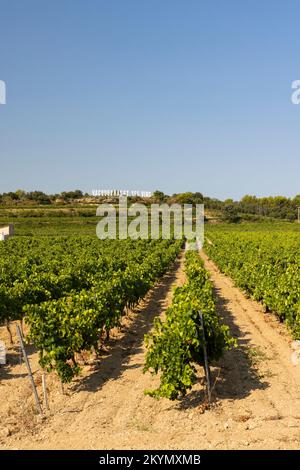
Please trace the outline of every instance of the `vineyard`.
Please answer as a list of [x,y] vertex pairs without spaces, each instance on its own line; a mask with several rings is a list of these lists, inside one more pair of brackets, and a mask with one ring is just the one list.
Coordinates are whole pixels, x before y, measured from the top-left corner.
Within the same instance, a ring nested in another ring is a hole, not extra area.
[[205,249],[210,258],[215,261],[221,271],[230,276],[238,287],[255,300],[262,302],[266,311],[273,312],[290,327],[295,338],[300,338],[300,240],[297,233],[263,233],[259,232],[239,233],[225,232],[210,233]]
[[296,467],[296,451],[300,452],[300,181],[299,133],[300,117],[300,1],[110,0],[18,0],[0,0],[0,459],[2,470],[14,465],[50,465],[112,467],[135,470],[144,465],[217,465],[255,468],[255,464]]
[[26,240],[12,240],[0,247],[1,279],[0,289],[1,315],[1,323],[24,318],[30,330],[28,338],[40,352],[40,364],[49,371],[55,368],[63,382],[69,382],[79,371],[76,361],[76,353],[93,348],[98,348],[104,335],[108,335],[111,328],[117,326],[126,309],[134,306],[142,298],[176,258],[182,245],[181,241],[174,242],[169,240],[153,241],[103,241],[83,237],[82,239]]
[[[229,225],[221,224],[207,226],[204,251],[183,251],[183,242],[172,240],[99,240],[87,233],[70,236],[18,236],[0,245],[0,333],[8,348],[8,363],[0,369],[0,382],[3,399],[0,409],[0,419],[4,427],[4,439],[0,428],[0,442],[23,448],[32,448],[32,435],[38,436],[33,445],[38,448],[82,448],[99,447],[128,449],[134,444],[148,449],[158,445],[167,448],[207,448],[246,448],[251,441],[252,448],[296,448],[299,442],[296,419],[300,412],[297,402],[299,384],[298,369],[290,362],[292,334],[298,340],[300,336],[299,245],[298,226],[279,224],[271,228],[252,224]],[[15,322],[23,324],[28,353],[37,390],[47,419],[40,426],[24,363],[20,363],[18,345],[15,334]],[[206,377],[204,372],[206,350],[213,390],[211,406],[207,405]],[[50,407],[48,412],[43,404],[42,375],[47,378]],[[8,326],[15,343],[9,346]],[[293,403],[291,410],[286,407],[287,401]],[[284,324],[288,325],[290,333],[286,332]],[[276,314],[265,316],[263,311]]]

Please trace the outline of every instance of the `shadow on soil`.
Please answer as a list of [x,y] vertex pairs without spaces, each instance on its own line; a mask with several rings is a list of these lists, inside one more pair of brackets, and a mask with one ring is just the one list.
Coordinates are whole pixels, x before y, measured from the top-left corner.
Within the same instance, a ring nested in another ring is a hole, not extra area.
[[[7,350],[6,359],[6,364],[4,365],[0,365],[0,381],[5,380],[9,380],[13,378],[25,377],[28,374],[24,373],[13,373],[12,371],[14,366],[21,364],[20,355],[20,351],[18,347],[16,346],[10,346],[8,352]],[[24,363],[23,360],[22,363]]]
[[227,351],[222,359],[218,364],[221,368],[221,373],[215,388],[216,395],[221,398],[229,398],[240,399],[248,396],[254,390],[264,390],[269,387],[269,383],[260,377],[254,365],[249,352],[252,348],[251,342],[246,338],[247,332],[240,329],[234,321],[230,311],[227,306],[229,302],[221,295],[219,290],[215,288],[215,293],[217,300],[217,308],[220,316],[224,324],[228,325],[232,336],[237,339],[237,347]]
[[71,387],[75,391],[83,390],[92,392],[100,388],[109,380],[116,380],[122,375],[124,371],[130,368],[140,368],[142,375],[143,363],[128,364],[134,355],[138,354],[142,351],[144,340],[144,335],[149,332],[152,327],[154,318],[163,310],[166,297],[170,289],[176,278],[176,274],[180,265],[180,260],[177,260],[170,271],[161,280],[154,288],[142,306],[135,308],[134,313],[131,317],[131,323],[129,327],[121,327],[121,332],[125,334],[122,338],[110,339],[105,345],[107,351],[99,354],[99,368],[85,377],[81,378]]
[[[21,351],[17,337],[17,336],[13,330],[13,342],[12,344],[8,338],[8,335],[6,334],[3,339],[6,345],[6,365],[0,365],[0,382],[3,380],[9,380],[14,378],[18,378],[27,376],[27,371]],[[37,352],[33,345],[26,343],[26,340],[24,340],[25,349],[30,363],[30,357]],[[17,373],[13,372],[13,368],[18,365],[22,365],[24,372]]]

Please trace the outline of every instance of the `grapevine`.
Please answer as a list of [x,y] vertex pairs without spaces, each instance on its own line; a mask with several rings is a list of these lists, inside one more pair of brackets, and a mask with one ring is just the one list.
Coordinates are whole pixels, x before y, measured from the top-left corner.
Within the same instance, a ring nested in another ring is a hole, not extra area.
[[199,310],[203,315],[205,330],[206,344],[209,362],[219,359],[225,349],[229,349],[234,343],[229,334],[229,327],[221,325],[216,312],[215,302],[212,285],[198,253],[191,251],[186,254],[185,268],[188,282],[182,287],[176,288],[172,304],[166,313],[166,320],[164,321],[157,317],[154,324],[154,331],[146,336],[147,353],[144,372],[150,371],[154,374],[160,373],[160,387],[156,390],[149,390],[145,392],[156,398],[165,397],[173,400],[184,396],[193,385],[196,379],[196,371],[195,364],[204,365],[203,348],[203,337],[201,324],[199,316]]

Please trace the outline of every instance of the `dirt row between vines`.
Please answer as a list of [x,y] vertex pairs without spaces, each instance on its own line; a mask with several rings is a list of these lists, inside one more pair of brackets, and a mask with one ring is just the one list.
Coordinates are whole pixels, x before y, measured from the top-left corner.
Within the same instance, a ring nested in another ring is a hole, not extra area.
[[[238,341],[238,346],[233,350],[227,352],[217,367],[212,369],[215,386],[214,391],[215,403],[211,409],[203,412],[204,385],[202,370],[199,371],[199,381],[183,401],[171,402],[165,399],[157,401],[143,394],[144,390],[155,387],[158,383],[158,378],[142,373],[145,354],[143,337],[150,329],[156,315],[164,312],[171,302],[173,289],[184,282],[183,257],[176,263],[173,270],[164,277],[141,305],[124,320],[122,328],[114,331],[111,339],[98,364],[92,363],[83,367],[82,376],[67,388],[64,396],[54,373],[47,376],[49,392],[50,408],[46,419],[42,421],[34,414],[34,405],[24,365],[18,363],[17,350],[13,348],[9,351],[9,365],[0,368],[0,448],[29,449],[246,449],[296,449],[300,447],[300,366],[293,366],[290,359],[291,354],[290,339],[285,330],[272,316],[263,313],[260,305],[248,299],[233,285],[232,281],[220,273],[213,263],[202,253],[206,267],[211,273],[218,301],[217,306],[220,315]],[[29,351],[35,379],[41,395],[41,375],[35,351]],[[3,327],[0,331],[0,338],[8,340]]]

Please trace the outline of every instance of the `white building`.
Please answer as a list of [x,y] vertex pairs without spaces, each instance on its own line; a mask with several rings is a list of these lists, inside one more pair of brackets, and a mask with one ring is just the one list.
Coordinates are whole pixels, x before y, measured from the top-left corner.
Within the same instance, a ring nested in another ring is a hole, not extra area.
[[12,237],[14,234],[14,228],[13,224],[10,224],[4,227],[0,227],[0,241],[4,241],[10,237]]

